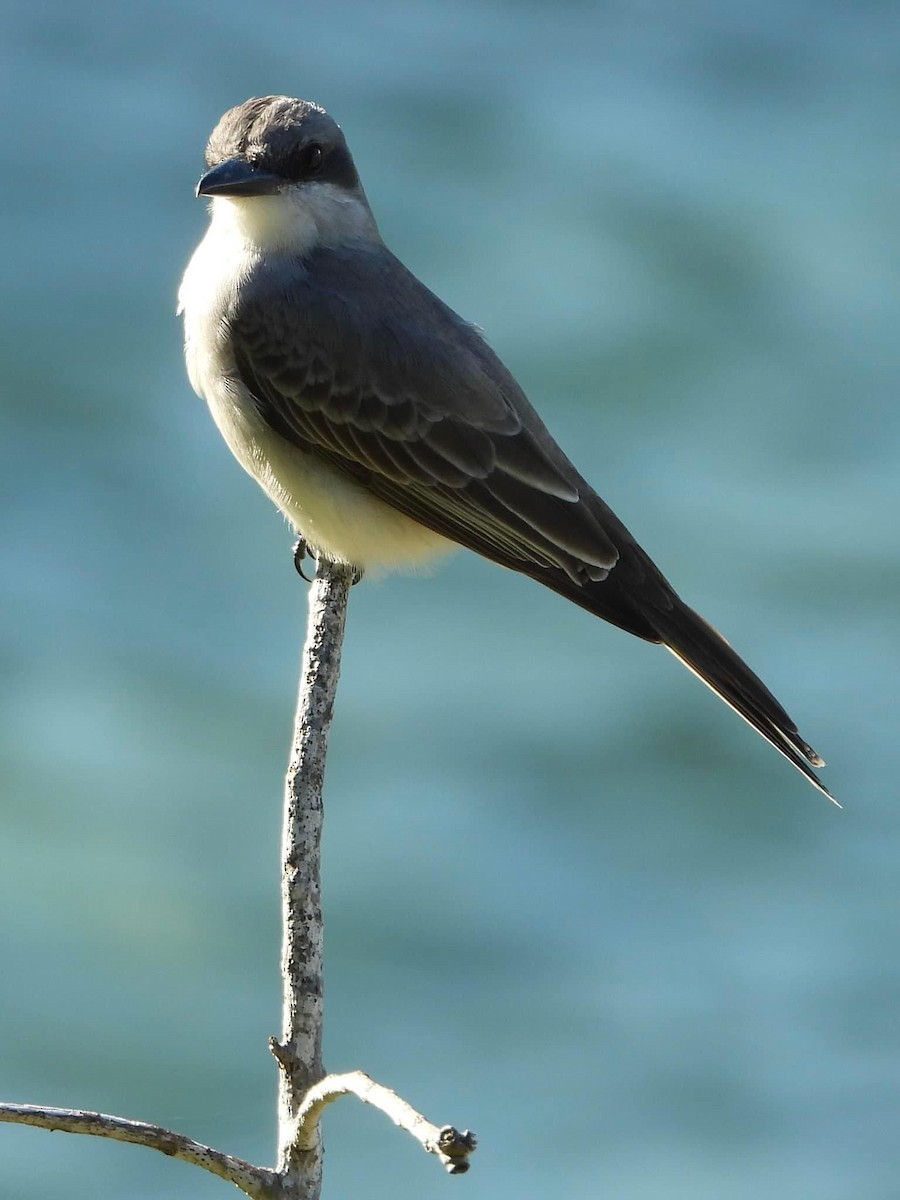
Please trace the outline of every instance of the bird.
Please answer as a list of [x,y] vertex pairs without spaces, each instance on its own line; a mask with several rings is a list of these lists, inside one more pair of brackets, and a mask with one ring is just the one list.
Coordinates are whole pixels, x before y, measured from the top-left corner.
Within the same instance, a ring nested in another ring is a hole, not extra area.
[[801,736],[782,705],[718,632],[683,601],[628,530],[571,462],[477,325],[462,319],[412,274],[383,242],[343,132],[322,106],[282,95],[251,98],[223,114],[209,138],[196,195],[210,199],[210,226],[189,262],[179,292],[188,376],[234,455],[293,525],[301,552],[364,572],[413,567],[462,546],[528,577],[637,638],[664,645],[828,798],[835,799],[815,773],[825,762]]

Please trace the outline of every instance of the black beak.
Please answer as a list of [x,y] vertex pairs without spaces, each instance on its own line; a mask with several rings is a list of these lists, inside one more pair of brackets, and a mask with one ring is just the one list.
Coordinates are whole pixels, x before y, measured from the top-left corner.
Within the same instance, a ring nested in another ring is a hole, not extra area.
[[253,166],[244,159],[234,158],[223,162],[204,174],[197,185],[196,196],[239,196],[243,197],[274,194],[285,181],[268,171]]

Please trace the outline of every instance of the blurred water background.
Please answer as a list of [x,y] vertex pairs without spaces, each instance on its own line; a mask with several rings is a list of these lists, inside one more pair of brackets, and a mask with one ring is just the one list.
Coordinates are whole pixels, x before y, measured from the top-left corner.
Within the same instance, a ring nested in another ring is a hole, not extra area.
[[[306,609],[285,526],[232,460],[184,377],[174,290],[206,215],[192,195],[207,134],[223,110],[251,95],[282,91],[322,102],[344,126],[386,241],[441,297],[482,326],[578,463],[688,597],[757,667],[831,765],[826,780],[847,807],[835,810],[667,655],[599,623],[536,586],[462,553],[431,576],[363,584],[354,593],[326,792],[327,1065],[366,1068],[437,1119],[471,1125],[482,1136],[473,1174],[457,1184],[374,1113],[348,1102],[328,1113],[326,1196],[514,1198],[561,1194],[572,1200],[894,1200],[900,1193],[900,806],[897,795],[898,605],[898,110],[900,27],[896,3],[726,2],[297,4],[8,2],[2,16],[5,313],[2,325],[2,749],[0,873],[0,1092],[7,1099],[89,1107],[160,1122],[257,1161],[272,1161],[275,1072],[264,1039],[279,1028],[277,864],[281,789]],[[0,1127],[0,1196],[18,1200],[226,1196],[226,1184],[137,1148]]]

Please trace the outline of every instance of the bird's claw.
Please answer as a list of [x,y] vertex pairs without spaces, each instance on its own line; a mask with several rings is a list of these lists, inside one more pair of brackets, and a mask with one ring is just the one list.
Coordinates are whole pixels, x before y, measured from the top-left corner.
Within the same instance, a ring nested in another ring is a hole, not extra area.
[[303,568],[305,560],[308,554],[307,544],[304,538],[300,537],[295,544],[293,552],[293,562],[297,572],[307,583],[311,583],[312,579],[306,574]]
[[[303,569],[305,560],[309,555],[315,561],[314,555],[310,555],[305,538],[300,537],[295,543],[293,553],[293,563],[298,574],[308,583],[314,582]],[[364,569],[360,567],[352,567],[350,582],[352,587],[361,581],[364,575]]]

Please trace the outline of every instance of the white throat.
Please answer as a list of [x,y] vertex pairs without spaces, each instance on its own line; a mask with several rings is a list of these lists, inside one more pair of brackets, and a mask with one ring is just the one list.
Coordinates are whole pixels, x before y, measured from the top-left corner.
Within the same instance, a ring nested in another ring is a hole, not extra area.
[[376,224],[365,200],[361,196],[325,181],[287,187],[276,194],[250,197],[213,197],[211,209],[211,233],[244,240],[248,248],[263,251],[279,251],[302,255],[321,245],[338,245],[351,241],[381,241]]

